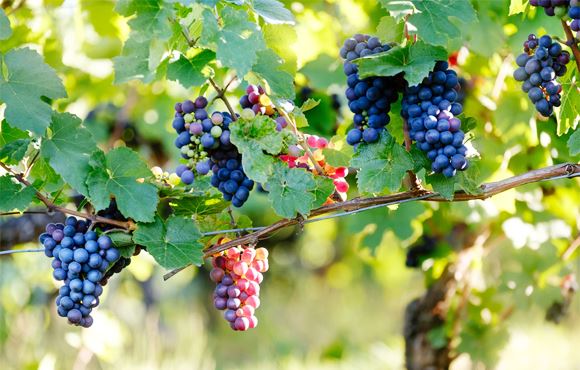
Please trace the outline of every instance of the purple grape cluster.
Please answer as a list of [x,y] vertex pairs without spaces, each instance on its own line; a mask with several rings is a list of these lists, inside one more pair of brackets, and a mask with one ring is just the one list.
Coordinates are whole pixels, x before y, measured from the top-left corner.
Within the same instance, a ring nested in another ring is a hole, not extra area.
[[566,14],[571,2],[570,0],[530,0],[530,5],[537,7],[542,7],[546,15],[551,16],[564,17]]
[[66,317],[71,324],[84,327],[90,327],[93,322],[91,312],[99,303],[99,297],[103,291],[101,283],[104,274],[112,263],[116,262],[120,257],[120,252],[114,247],[110,238],[105,235],[98,237],[97,233],[88,229],[89,222],[80,220],[73,217],[68,217],[64,224],[47,224],[46,232],[40,235],[39,240],[44,247],[46,256],[52,257],[53,276],[56,280],[64,282],[56,299],[57,313],[62,317]]
[[411,139],[416,142],[416,146],[427,154],[432,163],[432,170],[437,173],[441,173],[448,178],[455,176],[457,171],[462,171],[468,168],[468,162],[465,156],[468,149],[463,144],[465,135],[461,128],[461,122],[456,116],[462,113],[463,107],[457,102],[459,85],[456,71],[450,70],[447,62],[440,61],[435,64],[434,69],[419,85],[408,87],[403,94],[401,114],[408,121]]
[[176,173],[186,185],[194,182],[195,174],[203,176],[212,171],[211,184],[222,192],[224,199],[231,202],[236,207],[240,207],[247,201],[250,192],[253,188],[254,182],[247,177],[242,166],[242,157],[235,146],[231,144],[229,126],[233,120],[232,116],[226,112],[213,112],[210,117],[206,112],[207,100],[203,97],[199,97],[193,102],[189,100],[175,105],[176,115],[173,126],[179,134],[175,145],[181,147],[183,157],[188,159],[188,164],[177,166]]
[[568,15],[572,20],[570,24],[570,28],[574,31],[577,32],[577,38],[580,38],[580,1],[578,0],[574,0],[570,1],[570,7],[568,10]]
[[524,52],[516,58],[516,62],[519,67],[514,72],[514,78],[518,81],[522,81],[522,90],[527,93],[529,98],[534,104],[537,111],[543,116],[548,117],[553,113],[553,108],[561,106],[561,95],[562,87],[556,80],[556,78],[564,75],[567,70],[566,65],[570,60],[570,53],[562,50],[562,46],[557,42],[553,41],[550,36],[544,35],[538,39],[535,34],[530,34],[524,44]]
[[371,77],[363,79],[359,78],[357,65],[351,62],[355,59],[391,50],[391,45],[381,43],[379,39],[368,35],[356,34],[352,38],[348,38],[340,50],[341,57],[345,59],[343,69],[346,76],[348,87],[345,92],[349,108],[353,114],[354,128],[348,132],[346,140],[349,144],[355,146],[362,142],[373,143],[378,140],[381,132],[390,121],[389,113],[392,105],[398,98],[398,93],[402,88],[402,80],[401,75],[390,77]]

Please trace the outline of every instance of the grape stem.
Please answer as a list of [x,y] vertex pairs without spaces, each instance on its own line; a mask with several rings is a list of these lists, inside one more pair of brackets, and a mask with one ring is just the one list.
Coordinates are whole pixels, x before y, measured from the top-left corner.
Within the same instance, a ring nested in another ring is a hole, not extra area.
[[578,71],[580,71],[580,49],[578,48],[578,44],[577,44],[572,31],[566,21],[562,20],[561,21],[567,39],[567,43],[571,44],[569,45],[572,50]]
[[[481,184],[479,193],[469,194],[463,191],[455,192],[454,197],[450,200],[443,197],[438,193],[425,190],[417,191],[410,191],[382,196],[365,198],[356,198],[345,202],[326,205],[311,211],[309,218],[302,223],[311,223],[349,215],[368,210],[403,203],[417,201],[452,202],[461,202],[471,200],[483,200],[512,189],[528,184],[544,181],[553,181],[559,179],[568,179],[580,177],[580,164],[570,163],[556,165],[534,170],[496,182]],[[265,238],[281,229],[299,224],[304,217],[300,216],[295,218],[283,219],[256,231],[223,244],[210,246],[204,250],[204,257],[208,257],[237,245],[255,244],[260,240]],[[164,276],[165,281],[174,275],[179,271],[173,270]],[[316,217],[341,210],[345,212]],[[185,267],[177,270],[182,271]],[[237,230],[228,230],[232,232]]]
[[218,98],[223,101],[227,108],[232,118],[232,121],[236,121],[237,119],[236,113],[225,95],[227,89],[230,85],[237,77],[235,75],[230,81],[224,88],[219,87],[219,86],[212,77],[209,77],[209,81],[213,87],[217,94],[217,98]]
[[48,211],[57,211],[66,214],[72,215],[90,220],[94,223],[102,223],[120,227],[121,228],[132,230],[134,229],[134,224],[128,220],[127,222],[109,219],[99,216],[85,213],[59,206],[54,203],[39,191],[33,188],[31,183],[26,178],[23,174],[14,172],[13,170],[2,162],[0,162],[0,167],[13,176],[17,181],[26,186],[34,189],[36,197],[47,207]]

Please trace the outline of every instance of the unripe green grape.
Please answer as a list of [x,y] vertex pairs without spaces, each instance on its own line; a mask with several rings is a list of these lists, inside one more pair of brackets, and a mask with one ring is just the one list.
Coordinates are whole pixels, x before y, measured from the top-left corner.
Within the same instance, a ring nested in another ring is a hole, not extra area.
[[193,157],[195,153],[193,150],[189,150],[187,153],[187,154],[189,157]]
[[222,129],[218,126],[213,126],[210,132],[210,133],[214,138],[218,138],[220,137],[222,133]]
[[184,117],[183,117],[186,123],[190,123],[193,122],[194,118],[194,116],[190,113],[186,114],[185,113]]
[[180,150],[182,154],[187,154],[189,150],[189,147],[187,146],[182,146]]
[[246,120],[250,120],[254,118],[255,118],[255,114],[253,110],[250,108],[245,108],[241,113],[241,118],[245,119]]
[[566,7],[562,7],[558,6],[554,8],[555,16],[559,18],[563,18],[567,16],[568,10],[568,8]]

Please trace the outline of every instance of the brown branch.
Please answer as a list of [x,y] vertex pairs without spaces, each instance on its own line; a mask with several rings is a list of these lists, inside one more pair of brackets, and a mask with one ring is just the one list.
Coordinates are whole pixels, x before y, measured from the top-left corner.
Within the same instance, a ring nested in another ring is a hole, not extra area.
[[[433,197],[420,200],[443,202],[452,202],[474,200],[483,200],[511,189],[528,184],[546,180],[552,180],[560,178],[570,178],[580,176],[580,164],[566,163],[535,170],[499,181],[481,185],[481,192],[477,194],[469,194],[462,191],[456,192],[452,200],[448,200],[434,192],[427,191],[415,192],[411,191],[376,197],[366,198],[356,198],[346,202],[329,204],[314,210],[310,213],[310,217],[314,217],[337,211],[353,211],[381,204],[413,200],[433,193]],[[220,245],[215,245],[205,250],[205,258],[238,245],[257,243],[261,239],[281,229],[300,223],[300,217],[288,219],[283,219],[261,230],[254,232]]]
[[225,95],[227,88],[237,77],[235,77],[227,84],[225,88],[220,88],[212,77],[209,77],[209,81],[213,87],[217,94],[217,98],[221,99],[224,103],[229,111],[233,121],[236,121],[237,119],[236,113]]
[[97,223],[102,223],[112,225],[126,229],[132,229],[134,225],[132,222],[128,222],[113,220],[99,216],[85,213],[59,206],[55,204],[39,191],[35,189],[29,181],[25,178],[23,174],[17,173],[0,161],[0,166],[14,177],[17,181],[26,186],[34,188],[36,197],[46,206],[49,211],[57,211],[66,214],[72,215],[90,220]]
[[576,65],[579,72],[580,70],[580,50],[574,36],[572,31],[569,26],[565,20],[561,20],[562,25],[565,33],[566,34],[567,42],[572,50],[576,63]]

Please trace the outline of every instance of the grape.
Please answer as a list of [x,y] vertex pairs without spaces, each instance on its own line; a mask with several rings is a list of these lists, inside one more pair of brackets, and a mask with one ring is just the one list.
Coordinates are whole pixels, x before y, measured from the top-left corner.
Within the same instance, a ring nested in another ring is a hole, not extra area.
[[345,92],[350,110],[354,113],[353,123],[355,127],[347,134],[347,143],[354,146],[362,142],[371,143],[378,141],[380,134],[390,121],[389,114],[392,105],[398,98],[398,93],[402,86],[402,74],[394,77],[372,77],[361,80],[358,75],[358,67],[350,61],[354,59],[390,50],[391,46],[381,44],[378,38],[365,35],[356,35],[345,41],[341,50],[341,57],[345,59],[343,69],[346,76],[348,87]]
[[542,115],[546,117],[550,116],[553,112],[553,107],[558,107],[561,103],[561,87],[556,81],[557,77],[563,76],[567,70],[565,65],[570,61],[570,55],[567,51],[563,51],[560,44],[547,35],[542,36],[538,39],[535,34],[530,34],[524,44],[524,53],[520,54],[516,59],[516,63],[521,67],[514,71],[514,78],[518,81],[522,81],[522,90],[528,93],[528,97],[534,104],[537,111]]
[[90,327],[94,321],[90,315],[92,309],[98,305],[99,301],[97,297],[102,293],[101,280],[103,276],[101,271],[94,269],[101,266],[101,253],[108,256],[114,263],[120,256],[119,251],[113,246],[110,238],[104,234],[97,238],[96,232],[87,230],[90,222],[80,221],[73,217],[66,218],[66,224],[48,224],[41,240],[46,251],[54,252],[51,264],[55,280],[64,281],[64,285],[60,289],[56,300],[58,316],[66,317],[71,324],[86,327]]
[[454,157],[458,151],[466,151],[463,141],[464,135],[460,129],[461,121],[454,116],[462,113],[462,105],[456,102],[458,81],[456,73],[448,68],[448,62],[436,62],[434,70],[419,85],[407,87],[404,92],[401,113],[403,117],[409,123],[410,129],[409,135],[419,149],[425,152],[432,163],[431,169],[437,173],[441,173],[447,177],[453,177],[457,170],[465,170],[468,166],[467,160],[461,155],[462,160]]
[[[244,331],[257,326],[257,320],[254,315],[256,308],[260,305],[259,294],[259,283],[263,278],[262,272],[267,271],[267,251],[263,248],[255,249],[251,247],[234,247],[213,256],[211,260],[213,267],[210,273],[211,280],[217,283],[214,293],[214,306],[219,310],[225,310],[224,317],[234,330]],[[228,239],[223,239],[219,242],[224,242]]]

